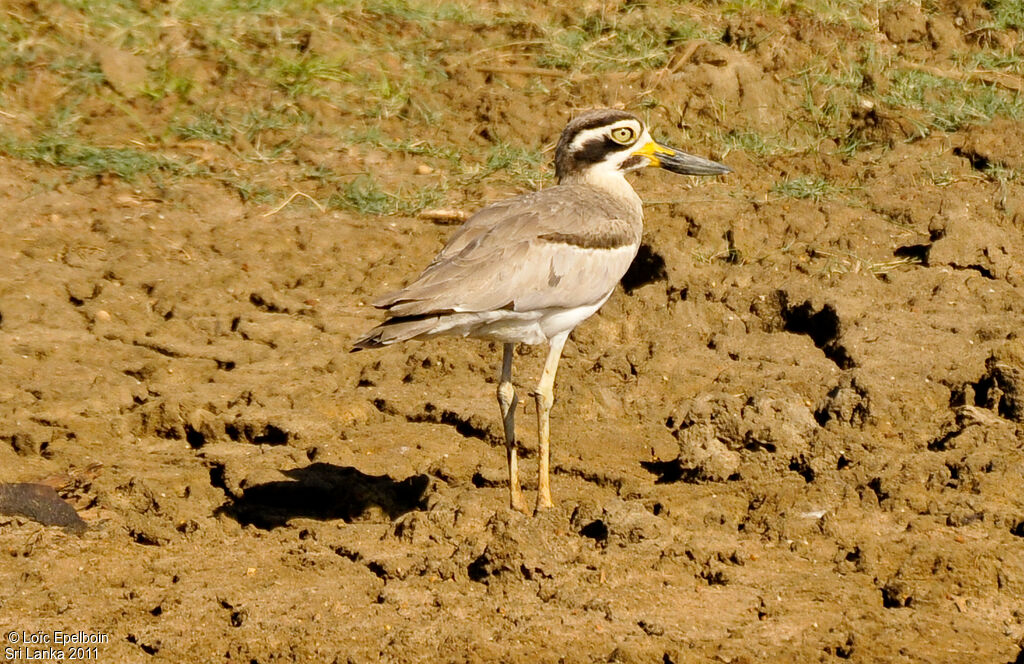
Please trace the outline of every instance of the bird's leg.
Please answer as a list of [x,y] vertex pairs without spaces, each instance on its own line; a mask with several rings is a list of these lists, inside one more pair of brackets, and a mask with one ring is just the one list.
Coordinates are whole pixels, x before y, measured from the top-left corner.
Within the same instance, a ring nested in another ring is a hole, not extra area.
[[503,358],[501,375],[497,390],[497,397],[501,413],[506,445],[509,476],[510,503],[511,508],[526,513],[525,503],[518,475],[518,464],[514,421],[518,398],[512,380],[512,363],[515,344],[511,343],[505,343],[503,349]]
[[555,376],[562,351],[568,336],[568,331],[554,336],[549,343],[549,350],[535,396],[537,408],[539,447],[538,492],[536,508],[538,512],[553,505],[550,493],[550,482],[549,478],[550,464],[549,435],[549,415],[553,402],[553,391]]

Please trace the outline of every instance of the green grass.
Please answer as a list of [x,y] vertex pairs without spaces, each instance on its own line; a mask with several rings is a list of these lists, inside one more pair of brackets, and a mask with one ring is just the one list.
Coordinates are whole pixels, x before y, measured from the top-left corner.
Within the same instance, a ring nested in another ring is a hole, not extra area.
[[216,143],[229,143],[235,134],[235,130],[224,120],[207,113],[201,113],[195,118],[180,124],[173,125],[170,130],[180,138],[187,140],[201,140]]
[[132,182],[141,175],[161,171],[170,174],[185,175],[195,170],[187,164],[140,149],[121,147],[109,147],[86,144],[65,136],[45,134],[32,142],[24,143],[8,138],[0,143],[0,151],[10,156],[40,164],[71,169],[80,175],[91,176],[109,174]]
[[889,106],[915,109],[925,112],[925,128],[953,132],[968,124],[985,123],[998,115],[1014,119],[1024,119],[1024,96],[986,83],[963,82],[912,70],[903,70],[893,74],[890,91],[882,98]]
[[276,58],[270,70],[270,78],[293,98],[305,95],[323,98],[328,98],[332,95],[325,84],[329,82],[339,82],[351,79],[351,75],[346,72],[345,63],[313,55],[304,54],[294,58],[282,57]]
[[1001,29],[1006,29],[1008,28],[1020,30],[1024,29],[1024,5],[1018,0],[986,0],[982,3],[991,13],[994,20],[994,27]]
[[628,14],[611,21],[600,15],[583,16],[578,23],[567,25],[544,25],[542,38],[536,46],[535,62],[538,66],[555,69],[598,72],[612,70],[646,70],[665,67],[679,43],[700,38],[714,38],[707,28],[677,13],[657,20],[648,20],[640,13]]
[[780,155],[797,151],[795,146],[786,142],[782,137],[773,134],[748,130],[734,130],[726,133],[717,133],[713,138],[713,144],[727,152],[739,151],[762,157]]
[[444,198],[439,188],[432,186],[420,187],[412,191],[405,189],[394,192],[385,191],[372,176],[364,175],[341,186],[338,192],[330,197],[327,202],[328,208],[354,211],[366,215],[379,215],[414,214],[437,204]]
[[428,157],[440,160],[446,160],[452,168],[458,168],[462,156],[458,150],[450,146],[438,145],[428,139],[404,139],[398,140],[385,136],[379,127],[368,127],[356,132],[350,132],[346,137],[346,142],[353,145],[368,145],[389,152]]
[[842,192],[841,188],[823,178],[809,176],[791,179],[775,184],[772,189],[773,193],[783,197],[799,199],[808,199],[816,201],[830,197]]
[[[332,207],[370,214],[408,214],[439,203],[479,199],[488,188],[535,189],[552,183],[551,157],[528,138],[485,144],[471,137],[502,117],[486,109],[511,97],[535,118],[551,103],[553,115],[602,100],[648,114],[671,143],[682,135],[716,152],[743,153],[760,165],[836,145],[841,156],[855,160],[864,152],[879,153],[892,147],[863,127],[864,100],[891,115],[917,118],[919,132],[952,131],[999,116],[1024,120],[1024,101],[1019,93],[964,77],[977,70],[1024,76],[1024,57],[1003,38],[968,44],[945,64],[953,74],[943,78],[900,67],[896,57],[868,36],[821,51],[787,53],[778,81],[784,125],[754,124],[707,87],[688,88],[688,68],[716,66],[697,55],[672,74],[663,69],[694,40],[705,40],[755,64],[765,43],[785,36],[770,26],[789,19],[844,35],[862,29],[877,4],[866,0],[731,0],[724,3],[633,2],[595,5],[588,11],[546,11],[537,7],[500,7],[482,0],[326,0],[179,0],[169,3],[139,3],[126,0],[58,0],[44,12],[32,3],[0,11],[0,150],[7,156],[63,169],[68,179],[106,174],[138,182],[213,177],[248,202],[279,203],[297,190]],[[111,45],[144,60],[148,78],[140,95],[109,85],[93,45]],[[778,183],[772,191],[779,196],[815,199],[843,194],[843,185],[809,177]],[[992,18],[985,30],[1007,30],[1007,39],[1019,39],[1024,8],[1017,0],[986,0]],[[733,13],[749,18],[767,14],[766,27],[746,46],[721,42]],[[403,188],[389,169],[399,163],[409,174],[418,161],[435,169],[437,175]],[[382,170],[364,176],[358,158],[372,148],[386,154]],[[983,174],[995,182],[1017,182],[1020,174],[1006,169]],[[499,71],[484,86],[467,91],[457,86],[478,85],[484,66]],[[689,110],[690,96],[702,96],[698,115]],[[330,151],[335,140],[340,152],[320,157],[310,149]],[[923,11],[950,13],[929,1]],[[514,73],[538,67],[548,70],[537,75]],[[351,149],[355,165],[347,167],[343,154]]]

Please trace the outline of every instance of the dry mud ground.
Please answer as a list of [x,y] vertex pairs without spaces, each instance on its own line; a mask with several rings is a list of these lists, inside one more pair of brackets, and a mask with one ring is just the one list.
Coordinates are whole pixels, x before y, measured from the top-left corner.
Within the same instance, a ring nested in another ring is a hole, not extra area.
[[[635,181],[648,206],[645,249],[620,290],[568,343],[558,376],[553,424],[554,509],[534,519],[510,513],[494,387],[501,350],[481,341],[438,340],[349,355],[348,344],[380,318],[366,302],[422,269],[454,228],[410,215],[374,216],[344,210],[247,202],[214,178],[188,177],[161,186],[109,176],[71,177],[65,168],[0,156],[0,480],[56,485],[89,526],[82,537],[18,517],[0,517],[0,628],[31,632],[84,631],[108,635],[98,662],[721,661],[1020,662],[1024,629],[1024,186],[1014,174],[1024,168],[1024,124],[1007,117],[918,134],[906,110],[864,107],[848,127],[867,147],[843,153],[834,143],[767,156],[687,138],[717,124],[785,131],[802,102],[787,78],[809,54],[855,38],[836,24],[747,13],[727,19],[747,43],[700,43],[669,69],[549,81],[514,69],[487,73],[458,55],[494,37],[449,24],[448,82],[422,93],[442,113],[433,137],[470,155],[496,134],[527,148],[550,144],[575,108],[636,101],[645,89],[674,102],[641,106],[661,137],[731,164],[735,173],[709,182],[650,172]],[[972,48],[970,25],[934,6],[928,15],[889,16],[875,36],[880,47],[923,63],[948,63],[944,39]],[[335,146],[313,129],[303,153],[414,188],[430,178],[415,156]],[[535,475],[532,401],[525,399],[518,417],[528,486]],[[775,184],[798,177],[821,178],[835,186],[822,197],[785,196]],[[542,349],[520,349],[516,381],[526,393],[537,377]],[[522,189],[493,185],[447,201],[468,208]],[[996,36],[1018,50],[1012,29]]]

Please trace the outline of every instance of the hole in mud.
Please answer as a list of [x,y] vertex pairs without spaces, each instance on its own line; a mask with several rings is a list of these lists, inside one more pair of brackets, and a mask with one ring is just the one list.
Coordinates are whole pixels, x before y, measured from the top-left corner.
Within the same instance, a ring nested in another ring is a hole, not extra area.
[[187,442],[192,449],[199,449],[207,442],[204,434],[196,430],[190,425],[186,426],[185,435]]
[[140,642],[137,636],[133,634],[128,634],[125,640],[134,645],[138,645],[147,655],[154,655],[159,651],[159,647],[146,643]]
[[251,422],[234,422],[225,425],[225,433],[234,442],[246,442],[254,444],[283,445],[289,443],[290,435],[278,426],[268,423],[264,424]]
[[[367,569],[381,579],[387,580],[390,576],[385,567],[376,561],[371,561],[366,564]],[[383,603],[382,601],[378,603]]]
[[705,570],[700,573],[699,577],[705,581],[710,586],[723,586],[728,584],[728,579],[722,570]]
[[746,450],[753,452],[757,452],[764,451],[772,454],[776,452],[776,445],[772,443],[760,441],[751,437],[744,441],[743,448]]
[[507,486],[504,482],[492,480],[485,477],[479,472],[475,472],[471,479],[471,483],[477,488],[493,488]]
[[703,478],[703,474],[699,468],[685,467],[680,459],[668,461],[644,461],[639,464],[649,472],[657,476],[654,484],[665,484],[678,482],[699,483]]
[[129,530],[129,535],[136,543],[147,546],[159,546],[164,542],[161,542],[159,537],[151,533],[133,528]]
[[991,163],[989,159],[975,152],[958,147],[953,150],[954,155],[968,159],[973,169],[981,171],[986,171],[991,167]]
[[875,493],[877,501],[879,504],[890,497],[888,492],[882,489],[881,482],[881,478],[877,477],[871,480],[867,483],[867,487]]
[[851,659],[853,652],[853,644],[852,640],[848,640],[845,644],[838,645],[833,647],[827,647],[823,650],[828,654],[832,654],[841,659]]
[[214,465],[209,468],[209,474],[211,486],[227,493],[228,489],[225,480],[225,469],[224,465]]
[[634,260],[621,280],[622,285],[627,294],[631,294],[639,288],[645,285],[659,281],[666,281],[668,277],[664,258],[644,242],[640,247]]
[[992,280],[997,279],[995,275],[991,270],[984,266],[977,264],[972,264],[968,265],[964,268],[976,271],[982,276],[988,279]]
[[1022,520],[1017,523],[1010,529],[1010,533],[1015,536],[1024,538],[1024,520]]
[[836,468],[838,470],[842,470],[848,467],[851,463],[844,455],[840,455],[837,461]]
[[817,475],[805,457],[801,454],[799,457],[795,457],[790,460],[789,466],[789,470],[796,472],[808,483],[812,482]]
[[599,542],[603,542],[607,540],[609,532],[608,528],[604,521],[600,519],[596,519],[580,529],[579,534],[582,536],[587,537]]
[[784,329],[790,332],[808,335],[819,348],[832,342],[839,336],[840,324],[838,316],[831,305],[826,305],[816,312],[810,302],[805,302],[798,307],[786,309],[783,313],[784,317]]
[[905,258],[912,259],[918,262],[926,265],[929,253],[932,246],[931,244],[917,244],[898,247],[894,252],[894,256],[898,258]]
[[907,593],[900,583],[889,583],[881,589],[883,605],[886,609],[910,607],[913,603],[913,598]]
[[784,330],[796,334],[803,334],[809,336],[816,347],[822,350],[826,357],[832,361],[841,369],[849,369],[856,366],[847,349],[838,342],[841,330],[839,315],[831,304],[825,304],[821,309],[815,310],[810,300],[794,308],[784,304],[781,313]]
[[[291,481],[276,481],[246,487],[241,498],[232,498],[215,512],[231,517],[243,525],[253,525],[262,529],[271,529],[284,525],[292,518],[310,518],[324,521],[338,519],[348,522],[363,520],[392,520],[410,511],[425,509],[429,479],[427,475],[415,475],[398,481],[386,475],[376,476],[366,474],[353,467],[346,467],[319,462],[306,467],[282,471]],[[211,467],[211,485],[224,487],[223,468],[216,473]]]
[[467,573],[471,581],[480,582],[485,580],[490,574],[488,567],[489,560],[485,554],[482,554],[467,566]]
[[960,434],[963,430],[952,430],[934,439],[927,444],[927,448],[929,451],[938,452],[950,449],[950,442]]
[[249,300],[252,305],[269,313],[289,313],[286,309],[279,306],[269,301],[260,294],[255,292],[250,294]]

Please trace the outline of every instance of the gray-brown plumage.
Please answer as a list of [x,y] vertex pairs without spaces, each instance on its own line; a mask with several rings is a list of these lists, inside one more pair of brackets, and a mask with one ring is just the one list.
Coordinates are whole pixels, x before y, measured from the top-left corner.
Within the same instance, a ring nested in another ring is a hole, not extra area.
[[512,508],[526,511],[519,484],[514,429],[514,412],[518,399],[511,381],[511,357],[516,342],[551,345],[537,392],[540,456],[538,510],[551,505],[548,477],[548,420],[557,363],[568,334],[607,300],[635,257],[642,236],[642,206],[624,174],[653,164],[678,173],[705,175],[728,173],[728,167],[655,143],[639,119],[623,110],[599,109],[577,115],[564,129],[555,152],[557,186],[494,203],[471,216],[430,264],[412,284],[373,303],[387,312],[387,319],[354,344],[353,350],[384,346],[401,341],[443,335],[470,336],[503,342],[504,358],[498,393],[508,451]]

